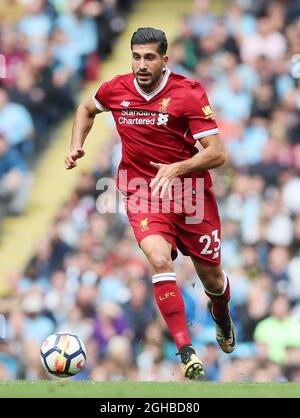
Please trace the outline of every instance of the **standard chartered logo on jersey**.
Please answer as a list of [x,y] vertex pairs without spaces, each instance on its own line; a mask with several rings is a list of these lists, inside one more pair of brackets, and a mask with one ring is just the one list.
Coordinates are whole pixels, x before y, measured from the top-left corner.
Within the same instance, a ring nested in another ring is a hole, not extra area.
[[167,125],[169,117],[169,115],[164,113],[158,113],[154,111],[138,110],[122,109],[121,115],[118,119],[119,124],[124,125],[162,125]]
[[167,125],[169,116],[168,114],[160,113],[159,112],[157,123],[157,125]]

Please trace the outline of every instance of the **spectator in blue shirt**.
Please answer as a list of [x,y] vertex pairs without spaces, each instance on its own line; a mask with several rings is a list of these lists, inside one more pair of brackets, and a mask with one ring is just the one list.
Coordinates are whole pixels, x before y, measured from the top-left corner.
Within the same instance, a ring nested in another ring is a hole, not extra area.
[[26,205],[32,182],[32,176],[28,169],[26,162],[22,158],[18,150],[14,148],[10,148],[8,143],[2,133],[0,135],[0,219],[7,212],[14,214],[20,214]]
[[19,150],[25,156],[30,148],[32,138],[34,131],[34,127],[32,117],[26,108],[20,104],[10,102],[6,91],[0,87],[0,132],[2,132],[11,147]]

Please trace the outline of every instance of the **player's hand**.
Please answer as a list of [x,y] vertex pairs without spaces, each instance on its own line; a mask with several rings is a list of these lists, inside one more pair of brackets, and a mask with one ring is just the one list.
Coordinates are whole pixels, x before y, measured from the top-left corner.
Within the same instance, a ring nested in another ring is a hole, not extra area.
[[68,171],[69,170],[77,166],[76,160],[83,157],[85,154],[84,150],[81,148],[77,148],[73,150],[72,150],[66,158],[65,161],[65,167]]
[[182,174],[180,167],[180,163],[165,164],[161,163],[157,163],[150,161],[150,164],[154,167],[158,169],[156,176],[151,180],[150,186],[152,189],[152,193],[155,197],[161,187],[160,198],[162,198],[167,189],[168,191],[170,201],[172,198],[172,180]]

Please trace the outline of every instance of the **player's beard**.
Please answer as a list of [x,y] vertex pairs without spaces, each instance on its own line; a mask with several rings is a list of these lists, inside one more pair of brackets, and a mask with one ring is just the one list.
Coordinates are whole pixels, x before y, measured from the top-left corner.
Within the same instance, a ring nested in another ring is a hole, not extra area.
[[[148,91],[155,88],[159,81],[162,75],[162,66],[160,69],[156,71],[151,73],[146,71],[145,72],[139,71],[135,73],[135,77],[138,84],[141,88]],[[144,74],[147,75],[147,79],[143,80],[142,80],[138,77]]]

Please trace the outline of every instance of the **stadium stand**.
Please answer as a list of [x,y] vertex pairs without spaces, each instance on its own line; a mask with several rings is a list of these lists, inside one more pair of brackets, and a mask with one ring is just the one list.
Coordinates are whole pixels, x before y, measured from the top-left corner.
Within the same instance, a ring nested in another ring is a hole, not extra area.
[[[112,48],[117,37],[124,29],[127,16],[136,0],[128,1],[44,1],[26,2],[13,1],[2,3],[0,11],[1,21],[0,56],[5,58],[6,69],[4,77],[0,78],[1,92],[5,92],[6,98],[1,93],[1,132],[18,148],[14,154],[20,153],[26,167],[26,180],[17,184],[17,176],[21,177],[20,172],[16,169],[14,189],[21,190],[17,210],[8,204],[13,192],[2,190],[0,201],[0,239],[1,243],[0,260],[0,293],[8,291],[4,280],[12,265],[19,271],[32,252],[37,239],[46,233],[47,225],[53,217],[57,206],[65,199],[66,191],[74,187],[75,177],[69,177],[62,188],[63,164],[58,164],[68,146],[67,141],[70,134],[70,120],[58,131],[59,126],[78,102],[83,86],[88,86],[93,92],[97,87],[96,80],[103,61]],[[76,42],[78,35],[88,40],[86,44]],[[10,171],[7,163],[0,171]],[[19,127],[19,131],[11,126],[15,123]],[[24,213],[21,218],[10,217]],[[45,34],[38,34],[39,30],[45,30]],[[14,245],[19,242],[17,253]],[[61,53],[67,48],[68,54]],[[7,104],[3,110],[5,100]],[[105,136],[105,126],[103,130]]]
[[[170,65],[173,70],[200,80],[208,91],[229,155],[228,164],[213,172],[214,190],[217,195],[223,223],[223,262],[232,282],[232,314],[238,329],[237,350],[230,357],[220,353],[215,343],[215,331],[206,308],[206,298],[189,259],[182,256],[176,260],[177,277],[183,293],[193,342],[204,362],[207,381],[300,381],[300,335],[299,321],[300,291],[298,276],[300,264],[300,199],[299,80],[291,70],[291,56],[299,54],[300,16],[299,2],[295,0],[289,2],[240,0],[226,3],[195,0],[191,9],[178,7],[178,14],[184,11],[180,26],[175,19],[169,33],[177,34],[170,48]],[[11,273],[9,278],[10,292],[0,303],[8,318],[9,343],[2,342],[0,348],[0,379],[30,379],[47,378],[41,366],[38,353],[41,341],[54,330],[68,330],[77,334],[87,343],[88,365],[75,379],[107,380],[182,380],[180,369],[174,361],[175,348],[154,306],[147,265],[136,244],[125,214],[98,214],[97,209],[101,194],[94,186],[99,177],[114,177],[120,155],[120,143],[113,125],[103,124],[106,139],[101,152],[88,161],[94,164],[93,169],[80,171],[71,193],[66,193],[49,229],[40,240],[23,273]],[[126,31],[132,32],[145,14],[161,28],[170,27],[162,10],[174,10],[177,2],[159,2],[142,1],[132,16]],[[129,41],[123,35],[115,47],[112,62],[117,58],[123,62]],[[6,139],[2,138],[4,153],[7,148]],[[110,77],[104,68],[103,78]]]

